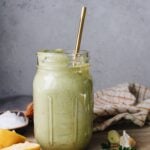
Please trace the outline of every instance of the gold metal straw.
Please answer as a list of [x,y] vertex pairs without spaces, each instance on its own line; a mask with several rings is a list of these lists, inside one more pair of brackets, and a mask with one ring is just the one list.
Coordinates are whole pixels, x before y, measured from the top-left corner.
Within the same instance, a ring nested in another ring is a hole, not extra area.
[[86,15],[86,8],[84,5],[82,8],[80,22],[77,36],[76,46],[74,52],[74,56],[75,58],[73,59],[76,59],[78,53],[79,53],[81,42],[83,29],[85,17]]

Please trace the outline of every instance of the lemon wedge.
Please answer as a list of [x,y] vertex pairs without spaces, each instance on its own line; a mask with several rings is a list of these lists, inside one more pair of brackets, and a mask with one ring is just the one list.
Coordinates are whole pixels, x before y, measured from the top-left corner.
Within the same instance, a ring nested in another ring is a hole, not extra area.
[[0,129],[0,149],[6,147],[11,146],[13,144],[24,142],[25,142],[26,139],[27,138],[19,134],[14,131],[10,131],[6,129]]
[[36,143],[25,142],[25,143],[14,144],[14,145],[1,149],[2,150],[40,150],[40,145]]

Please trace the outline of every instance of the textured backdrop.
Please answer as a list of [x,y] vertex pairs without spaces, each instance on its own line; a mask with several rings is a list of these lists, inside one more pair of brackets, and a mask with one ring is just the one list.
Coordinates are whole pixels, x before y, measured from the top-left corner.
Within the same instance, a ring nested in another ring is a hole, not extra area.
[[95,90],[107,87],[124,82],[138,82],[150,86],[150,0],[0,0],[0,98],[7,96],[18,95],[32,95],[32,82],[36,67],[36,53],[38,49],[47,48],[51,49],[56,48],[70,49],[71,51],[75,46],[76,36],[81,8],[82,4],[87,6],[87,16],[84,31],[81,49],[86,49],[90,51],[92,70]]

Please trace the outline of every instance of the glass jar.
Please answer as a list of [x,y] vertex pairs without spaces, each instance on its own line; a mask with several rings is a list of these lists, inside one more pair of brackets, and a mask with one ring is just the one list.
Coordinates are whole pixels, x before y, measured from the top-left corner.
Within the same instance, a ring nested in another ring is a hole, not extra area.
[[87,51],[81,51],[74,60],[72,55],[68,53],[65,53],[61,50],[46,50],[37,52],[38,60],[37,71],[33,83],[33,91],[34,113],[34,127],[35,137],[37,141],[41,146],[43,150],[77,150],[85,148],[89,142],[92,134],[92,123],[93,101],[93,93],[92,78],[89,69],[89,60]]

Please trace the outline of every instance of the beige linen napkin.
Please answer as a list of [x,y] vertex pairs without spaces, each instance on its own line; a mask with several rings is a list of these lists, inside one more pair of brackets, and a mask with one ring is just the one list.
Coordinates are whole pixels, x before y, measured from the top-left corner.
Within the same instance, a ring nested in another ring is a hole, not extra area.
[[111,125],[123,119],[129,120],[133,122],[135,124],[141,127],[144,126],[145,123],[149,116],[150,108],[150,89],[143,86],[139,84],[130,83],[124,83],[126,84],[121,84],[114,87],[103,90],[101,90],[95,93],[94,98],[94,120],[101,119],[101,121],[100,122],[95,124],[93,130],[96,131],[100,131],[105,129]]

